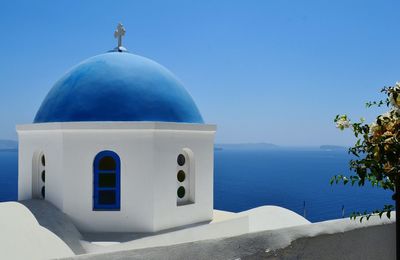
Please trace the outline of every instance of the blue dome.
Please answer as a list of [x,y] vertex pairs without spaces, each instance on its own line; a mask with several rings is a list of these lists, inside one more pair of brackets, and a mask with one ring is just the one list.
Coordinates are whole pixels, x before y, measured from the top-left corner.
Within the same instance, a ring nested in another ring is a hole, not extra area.
[[103,121],[154,121],[188,123],[203,123],[202,117],[192,98],[177,78],[165,68],[157,63],[146,58],[125,52],[110,52],[87,59],[66,73],[52,88],[41,105],[34,119],[34,123],[56,122]]

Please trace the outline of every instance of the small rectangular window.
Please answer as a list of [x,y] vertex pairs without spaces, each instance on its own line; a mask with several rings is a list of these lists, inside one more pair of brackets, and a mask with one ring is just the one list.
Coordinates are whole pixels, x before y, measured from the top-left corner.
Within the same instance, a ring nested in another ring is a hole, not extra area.
[[102,158],[99,163],[99,170],[115,170],[116,168],[116,164],[114,159],[110,156],[106,156]]
[[106,173],[108,174],[102,173],[104,174],[99,174],[99,187],[104,188],[114,188],[116,185],[116,174],[114,173]]
[[100,190],[99,193],[99,203],[105,205],[111,205],[116,203],[116,195],[114,190]]

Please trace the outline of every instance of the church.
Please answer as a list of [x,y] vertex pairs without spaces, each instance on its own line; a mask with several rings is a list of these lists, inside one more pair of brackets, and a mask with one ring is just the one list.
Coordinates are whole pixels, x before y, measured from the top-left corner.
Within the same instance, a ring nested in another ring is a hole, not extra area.
[[18,125],[17,130],[19,142],[18,169],[18,200],[40,199],[48,201],[70,217],[79,230],[90,232],[153,232],[212,220],[213,214],[213,166],[215,125],[205,124],[195,103],[180,81],[168,70],[154,61],[128,52],[121,44],[126,29],[120,24],[114,34],[118,41],[118,46],[111,51],[86,59],[71,69],[54,84],[39,108],[32,124]]

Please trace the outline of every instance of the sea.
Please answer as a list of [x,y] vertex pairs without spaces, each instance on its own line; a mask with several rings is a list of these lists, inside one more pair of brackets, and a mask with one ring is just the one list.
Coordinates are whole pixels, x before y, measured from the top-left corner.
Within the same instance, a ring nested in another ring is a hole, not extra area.
[[[348,162],[351,158],[345,149],[328,150],[317,148],[290,148],[268,149],[221,149],[215,150],[214,173],[214,209],[238,212],[265,205],[274,205],[287,208],[305,217],[312,222],[317,222],[332,219],[347,217],[354,211],[364,212],[382,208],[384,204],[392,204],[391,192],[367,185],[363,187],[339,184],[330,185],[329,181],[332,176],[338,174],[349,174]],[[18,152],[14,150],[0,150],[0,201],[17,201],[18,163]]]

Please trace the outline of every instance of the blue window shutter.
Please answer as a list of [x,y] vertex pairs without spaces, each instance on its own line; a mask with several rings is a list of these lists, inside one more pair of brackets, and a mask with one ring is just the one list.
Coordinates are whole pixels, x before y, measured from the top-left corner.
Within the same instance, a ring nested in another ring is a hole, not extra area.
[[93,211],[116,211],[120,210],[120,158],[115,152],[106,150],[98,153],[95,157],[93,164]]

